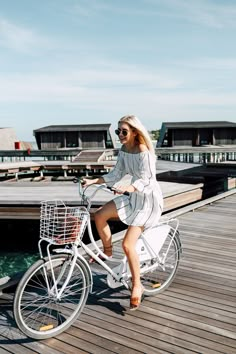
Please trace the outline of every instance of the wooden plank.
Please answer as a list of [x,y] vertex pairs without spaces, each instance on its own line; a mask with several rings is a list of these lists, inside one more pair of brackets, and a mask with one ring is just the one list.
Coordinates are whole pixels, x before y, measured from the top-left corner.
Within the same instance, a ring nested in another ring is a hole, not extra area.
[[178,208],[184,205],[198,201],[202,199],[202,195],[203,193],[201,188],[199,188],[192,191],[185,192],[180,194],[180,193],[171,197],[165,198],[164,201],[164,211],[168,211],[173,209]]
[[18,354],[31,354],[35,353],[52,354],[61,354],[64,352],[59,351],[55,348],[45,345],[43,341],[35,341],[25,338],[19,331],[15,329],[15,330],[11,328],[12,329],[7,332],[6,330],[0,337],[0,353],[2,353],[1,348],[5,349],[6,350],[11,353]]
[[69,336],[66,333],[61,335],[56,338],[51,338],[44,341],[44,343],[49,346],[48,347],[52,349],[53,348],[61,353],[70,354],[84,354],[88,353],[86,346],[88,346],[87,342],[83,340],[77,340],[76,343],[73,337]]
[[[147,338],[154,337],[159,341],[155,344],[155,348],[169,351],[172,353],[184,353],[190,350],[199,350],[198,352],[205,352],[202,345],[199,341],[198,337],[194,338],[195,328],[192,332],[192,335],[186,336],[184,332],[178,331],[179,324],[177,319],[175,319],[175,326],[176,330],[168,328],[168,333],[166,330],[165,324],[159,313],[155,315],[155,310],[152,309],[151,318],[149,310],[147,313],[147,306],[150,308],[150,306],[146,305],[147,297],[141,309],[134,314],[138,314],[138,318],[131,316],[129,311],[123,312],[123,316],[125,316],[125,321],[119,322],[118,315],[120,319],[120,314],[114,315],[118,312],[114,310],[114,302],[112,306],[108,306],[107,301],[112,302],[112,295],[114,298],[118,297],[118,293],[116,292],[110,296],[107,294],[104,302],[104,292],[99,299],[99,300],[107,304],[100,309],[96,305],[96,312],[95,316],[97,316],[98,311],[102,313],[102,319],[105,320],[104,315],[106,309],[110,308],[109,317],[106,318],[106,321],[110,321],[115,323],[118,326],[126,327],[126,324],[130,329],[130,327],[137,332],[139,337],[139,333],[145,334]],[[221,338],[215,336],[214,339],[218,338],[218,342],[221,343]],[[208,353],[215,353],[214,350],[209,350]],[[169,311],[169,304],[167,304],[167,314]],[[215,349],[215,345],[211,345],[211,349]],[[110,317],[117,316],[114,320]],[[170,326],[169,320],[166,326]],[[189,341],[186,346],[186,340],[190,340]],[[121,293],[118,298],[122,298]],[[185,331],[189,327],[185,326]],[[93,310],[95,305],[90,308]],[[93,302],[96,302],[93,296]],[[170,325],[174,325],[172,321]],[[124,300],[121,304],[124,305]],[[202,333],[206,332],[203,329]],[[142,321],[139,320],[141,316]],[[128,323],[130,319],[131,323]]]
[[[69,334],[65,333],[60,335],[59,338],[65,340],[70,343],[74,343],[77,347],[78,343],[80,343],[80,348],[84,348],[87,352],[97,354],[123,353],[127,353],[127,346],[122,345],[103,336],[96,332],[90,331],[92,330],[87,331],[82,321],[79,321],[79,326],[73,326],[68,330]],[[129,348],[129,353],[133,354],[137,353],[141,353],[141,351],[135,351]]]
[[0,353],[6,353],[23,354],[21,353],[28,354],[34,354],[35,352],[34,350],[24,347],[20,344],[14,343],[14,341],[9,340],[2,336],[0,336],[0,342],[8,342],[4,344],[0,344]]
[[[99,318],[97,310],[94,315],[92,313],[89,317],[87,312],[86,315],[87,316],[81,315],[81,321],[83,321],[82,325],[84,329],[86,328],[89,332],[93,332],[96,326],[96,334],[98,336],[105,336],[110,340],[126,346],[126,352],[141,353],[159,353],[163,354],[168,352],[167,348],[173,350],[174,346],[164,342],[158,338],[158,334],[155,339],[151,336],[144,335],[140,329],[138,333],[132,324],[132,327],[128,326],[119,326],[119,322],[117,318],[114,324],[114,319],[110,316],[107,317],[105,322],[105,316],[103,315]],[[191,352],[181,350],[176,347],[175,346],[176,354],[186,354]],[[126,321],[121,321],[125,324],[126,324]],[[97,331],[98,327],[100,331]]]
[[[210,348],[214,351],[216,341],[218,348],[222,350],[223,352],[228,349],[222,342],[222,337],[218,335],[213,334],[200,330],[193,329],[191,326],[190,328],[185,324],[181,325],[177,322],[173,321],[171,324],[166,321],[158,316],[153,316],[150,319],[150,314],[146,314],[145,311],[135,313],[136,316],[130,315],[129,313],[125,314],[125,322],[121,320],[119,314],[113,311],[109,310],[108,305],[102,309],[97,306],[96,309],[96,316],[99,316],[101,319],[115,323],[118,326],[127,327],[131,327],[137,332],[141,331],[141,333],[147,336],[147,338],[151,336],[156,338],[157,333],[163,333],[162,345],[157,344],[159,348],[164,348],[164,337],[166,334],[166,339],[169,343],[169,337],[170,333],[174,337],[183,339],[193,343],[198,346],[198,350],[200,350],[199,345],[199,335],[202,337],[200,345],[204,346],[204,344],[209,347],[209,338],[214,342],[210,344]],[[91,306],[91,310],[89,310],[91,317],[93,314],[93,310],[94,306]],[[236,343],[232,340],[230,344],[236,348]],[[165,326],[171,327],[167,333]],[[176,353],[175,348],[173,347],[171,352]]]
[[4,207],[0,206],[0,219],[16,219],[39,220],[40,216],[40,208],[34,207],[20,207],[10,206]]
[[[233,296],[232,295],[231,300],[227,300],[224,296],[217,297],[213,299],[209,292],[203,292],[202,289],[198,292],[195,291],[199,288],[196,288],[196,284],[194,287],[188,286],[178,287],[178,284],[176,280],[175,285],[175,286],[168,290],[168,295],[171,296],[183,299],[192,299],[192,302],[196,301],[200,304],[204,304],[206,305],[210,302],[211,306],[213,307],[217,307],[223,310],[232,312],[236,313],[236,309],[234,307],[235,303],[234,300],[235,300]],[[162,297],[162,294],[158,295]],[[199,296],[201,293],[201,297]]]
[[6,354],[13,353],[9,351],[4,349],[4,345],[5,347],[4,343],[2,346],[1,343],[2,342],[6,341],[5,340],[5,338],[0,335],[0,352],[2,354]]

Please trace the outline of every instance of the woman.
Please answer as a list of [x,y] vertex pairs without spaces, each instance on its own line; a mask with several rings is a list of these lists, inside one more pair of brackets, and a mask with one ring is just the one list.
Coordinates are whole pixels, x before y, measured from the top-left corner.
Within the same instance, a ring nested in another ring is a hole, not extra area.
[[[155,154],[151,140],[147,131],[137,117],[133,115],[128,115],[121,118],[118,123],[118,128],[115,132],[119,137],[122,146],[119,152],[117,162],[113,170],[107,174],[99,178],[91,179],[83,179],[85,186],[105,183],[109,186],[114,186],[115,182],[120,195],[109,202],[96,211],[95,216],[95,223],[104,248],[104,253],[108,256],[112,256],[112,247],[111,232],[107,221],[112,218],[118,218],[128,226],[122,245],[124,251],[127,257],[132,276],[132,289],[130,301],[130,309],[134,310],[138,308],[141,302],[142,298],[143,289],[140,278],[140,270],[139,259],[135,249],[135,245],[143,230],[154,226],[158,223],[163,207],[163,199],[160,187],[156,179],[156,159]],[[131,185],[125,185],[121,180],[127,174],[132,176]],[[128,191],[129,195],[120,194]],[[116,184],[120,181],[119,185]]]

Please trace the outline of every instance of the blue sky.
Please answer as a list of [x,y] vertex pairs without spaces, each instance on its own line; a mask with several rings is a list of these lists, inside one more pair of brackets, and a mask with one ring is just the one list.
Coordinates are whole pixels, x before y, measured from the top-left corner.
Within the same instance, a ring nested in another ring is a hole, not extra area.
[[137,114],[148,130],[159,129],[162,122],[214,120],[225,120],[236,122],[236,2],[228,0],[45,0],[36,1],[28,0],[0,0],[0,127],[14,127],[19,140],[33,140],[33,130],[47,125],[58,124],[74,124],[111,123],[114,130],[120,117],[129,113]]

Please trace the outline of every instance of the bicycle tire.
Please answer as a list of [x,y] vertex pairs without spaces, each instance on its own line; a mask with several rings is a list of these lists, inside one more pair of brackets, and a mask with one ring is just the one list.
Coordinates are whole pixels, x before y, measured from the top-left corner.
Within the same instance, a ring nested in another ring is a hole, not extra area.
[[[67,329],[76,319],[82,311],[86,303],[89,291],[90,283],[90,278],[85,266],[81,260],[77,259],[72,275],[67,285],[62,294],[61,299],[57,300],[55,294],[49,295],[47,285],[45,280],[46,276],[52,291],[52,274],[49,259],[45,258],[38,261],[30,267],[24,275],[19,283],[15,293],[13,308],[16,323],[21,331],[28,337],[39,340],[54,337]],[[57,280],[59,289],[63,284],[70,268],[71,255],[64,254],[52,255],[51,258],[54,273]]]
[[[159,253],[159,257],[163,257],[166,251],[169,250],[167,255],[165,261],[166,262],[162,265],[157,260],[155,268],[155,263],[151,271],[147,270],[145,273],[145,267],[150,268],[151,260],[149,264],[140,264],[141,276],[141,281],[144,288],[144,295],[148,296],[155,295],[162,292],[168,288],[174,279],[176,273],[178,268],[181,254],[180,244],[177,239],[179,237],[178,233],[173,237],[173,231],[171,229]],[[170,242],[172,238],[173,239],[171,245],[169,249],[168,248]],[[142,274],[142,269],[144,270]]]

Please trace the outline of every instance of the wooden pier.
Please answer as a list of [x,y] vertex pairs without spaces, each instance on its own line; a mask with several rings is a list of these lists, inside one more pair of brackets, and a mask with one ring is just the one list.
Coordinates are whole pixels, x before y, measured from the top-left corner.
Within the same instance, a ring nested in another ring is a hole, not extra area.
[[[14,180],[11,181],[7,180],[0,183],[0,219],[39,219],[39,209],[41,200],[52,199],[60,199],[71,205],[80,204],[80,199],[78,191],[78,185],[74,184],[71,179],[58,178],[58,180],[52,182],[50,178],[35,180],[26,177],[24,179]],[[166,212],[182,206],[191,203],[201,200],[204,186],[202,182],[188,180],[185,184],[177,180],[176,182],[171,179],[169,181],[165,174],[183,171],[187,171],[192,168],[195,168],[199,165],[193,164],[179,163],[164,161],[157,161],[157,179],[161,179],[160,183],[163,193],[165,201],[164,206],[164,211]],[[103,192],[99,192],[93,202],[94,207],[101,205],[112,198],[111,193]],[[55,162],[50,166],[55,166]],[[62,162],[61,166],[65,166]],[[160,176],[164,176],[162,180]]]
[[[72,182],[49,182],[35,183],[27,182],[15,184],[16,183],[7,182],[9,183],[0,184],[0,219],[29,219],[39,219],[40,213],[40,200],[57,199],[63,200],[67,205],[80,205],[81,201],[77,188],[77,185]],[[166,182],[160,182],[161,187],[164,195],[165,205],[164,210],[166,211],[200,200],[202,196],[202,183],[196,184],[182,184]],[[99,191],[93,201],[93,205],[95,208],[115,197],[111,192]],[[95,190],[91,186],[90,191]]]
[[[139,310],[131,313],[128,309],[129,303],[129,292],[123,288],[115,289],[108,289],[106,283],[106,274],[97,266],[93,264],[94,283],[94,293],[90,295],[88,301],[82,314],[72,327],[58,337],[42,341],[35,341],[27,338],[16,328],[12,313],[12,299],[13,293],[9,292],[3,296],[0,302],[1,309],[0,318],[0,353],[37,353],[46,354],[93,353],[97,354],[116,353],[141,353],[150,354],[157,353],[188,354],[192,353],[203,354],[236,354],[236,255],[236,221],[235,217],[236,201],[236,191],[231,191],[211,199],[194,204],[194,212],[190,206],[180,209],[176,212],[180,221],[180,232],[183,248],[183,255],[176,278],[169,288],[158,296],[145,298]],[[120,252],[120,234],[114,240],[115,252]]]
[[[186,146],[164,147],[155,148],[156,155],[161,159],[166,160],[191,163],[191,162],[201,163],[200,164],[209,162],[216,163],[227,161],[236,161],[236,144],[231,145],[215,145],[193,146]],[[60,160],[73,161],[73,159],[85,149],[68,149],[32,150],[0,150],[0,158],[2,162],[13,161],[11,162],[20,161],[26,161],[29,159],[39,159],[47,161],[50,160]],[[100,149],[101,152],[106,151],[110,154],[117,155],[119,148],[115,148],[113,149]],[[91,153],[95,150],[89,149]]]

